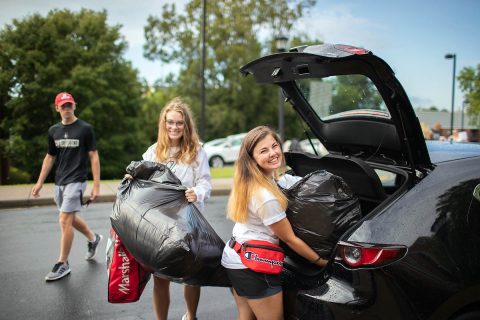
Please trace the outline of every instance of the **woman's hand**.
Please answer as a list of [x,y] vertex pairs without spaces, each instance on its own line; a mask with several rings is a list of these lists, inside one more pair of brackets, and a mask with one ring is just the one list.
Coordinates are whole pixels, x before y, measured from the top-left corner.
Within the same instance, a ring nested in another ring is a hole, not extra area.
[[329,261],[320,257],[315,260],[311,262],[311,263],[321,267],[323,267],[327,265]]
[[125,174],[124,176],[124,180],[125,178],[129,180],[133,180],[133,177],[129,174]]
[[196,202],[197,200],[197,196],[193,188],[189,188],[185,191],[185,195],[188,202]]

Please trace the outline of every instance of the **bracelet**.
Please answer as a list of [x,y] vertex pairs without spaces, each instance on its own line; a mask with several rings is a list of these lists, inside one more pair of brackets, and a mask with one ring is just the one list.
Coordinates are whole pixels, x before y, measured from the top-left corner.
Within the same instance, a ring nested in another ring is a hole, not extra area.
[[316,264],[318,261],[322,259],[320,255],[317,259],[311,262],[312,264]]

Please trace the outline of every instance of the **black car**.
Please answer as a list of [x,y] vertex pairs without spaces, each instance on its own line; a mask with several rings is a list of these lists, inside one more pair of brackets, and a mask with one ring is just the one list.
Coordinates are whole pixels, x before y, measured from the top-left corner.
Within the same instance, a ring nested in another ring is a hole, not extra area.
[[404,90],[387,63],[366,49],[343,45],[324,44],[298,47],[286,52],[262,57],[242,67],[242,73],[253,75],[257,82],[275,84],[281,87],[285,97],[313,133],[330,152],[324,157],[298,152],[286,152],[287,165],[298,175],[303,176],[321,168],[341,177],[347,182],[360,201],[362,218],[340,237],[334,251],[334,258],[327,281],[317,287],[299,291],[287,297],[286,305],[293,305],[285,312],[288,319],[480,319],[480,144],[453,144],[446,142],[425,143],[419,122]]

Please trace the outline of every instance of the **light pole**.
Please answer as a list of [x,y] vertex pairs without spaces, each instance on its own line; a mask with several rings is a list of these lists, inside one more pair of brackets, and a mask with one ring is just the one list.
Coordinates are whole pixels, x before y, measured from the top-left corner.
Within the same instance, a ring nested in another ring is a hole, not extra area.
[[455,90],[455,86],[456,62],[456,54],[454,54],[448,53],[450,54],[446,54],[445,57],[447,59],[453,59],[453,71],[452,90],[452,97],[451,108],[450,127],[450,134],[452,137],[453,133],[453,129],[454,109],[454,102]]
[[468,99],[466,98],[465,98],[462,103],[461,124],[461,131],[465,130],[464,129],[464,113],[465,105],[469,103]]
[[205,74],[206,52],[206,4],[206,0],[203,0],[203,6],[202,29],[202,49],[201,72],[201,97],[200,120],[200,137],[204,142],[206,138],[205,133],[205,102],[206,98],[205,87]]
[[[279,87],[278,96],[278,129],[281,140],[284,141],[285,137],[284,132],[284,102],[282,98],[282,91],[281,87]],[[278,35],[280,36],[275,37],[275,47],[278,53],[287,51],[286,50],[288,40],[288,38],[282,35]]]

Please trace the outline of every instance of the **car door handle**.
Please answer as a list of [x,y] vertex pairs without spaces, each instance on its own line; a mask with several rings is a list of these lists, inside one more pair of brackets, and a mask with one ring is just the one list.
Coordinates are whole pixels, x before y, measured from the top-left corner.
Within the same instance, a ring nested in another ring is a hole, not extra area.
[[476,186],[473,192],[473,196],[476,200],[480,202],[480,184]]
[[474,189],[467,215],[467,224],[470,229],[475,234],[480,237],[480,184],[478,184]]

